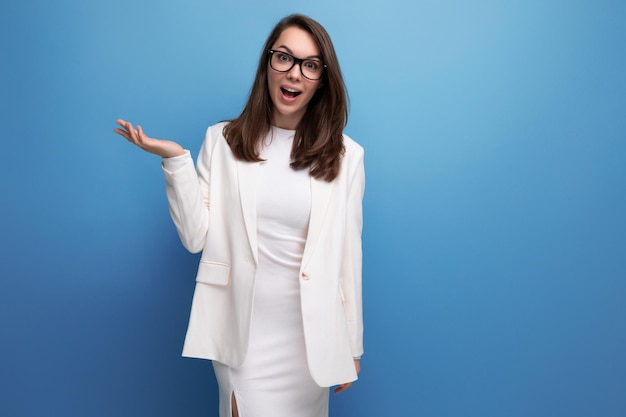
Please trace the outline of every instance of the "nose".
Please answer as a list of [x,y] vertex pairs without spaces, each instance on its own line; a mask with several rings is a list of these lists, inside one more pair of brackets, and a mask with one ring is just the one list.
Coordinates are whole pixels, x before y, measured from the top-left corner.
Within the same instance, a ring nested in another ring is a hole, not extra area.
[[301,76],[301,63],[297,62],[293,65],[293,67],[288,71],[287,75],[289,79],[295,80],[299,80]]

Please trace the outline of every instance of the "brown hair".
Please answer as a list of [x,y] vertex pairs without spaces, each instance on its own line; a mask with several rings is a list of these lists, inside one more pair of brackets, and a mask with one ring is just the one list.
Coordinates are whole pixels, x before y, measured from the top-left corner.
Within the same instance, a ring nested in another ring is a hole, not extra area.
[[339,65],[331,39],[325,29],[316,21],[306,16],[294,14],[282,19],[274,28],[263,47],[254,82],[247,102],[241,114],[225,126],[223,133],[235,157],[241,160],[253,162],[262,161],[259,154],[260,143],[270,130],[272,117],[273,106],[269,92],[267,79],[269,56],[268,51],[286,28],[295,26],[309,33],[313,38],[320,52],[321,58],[326,65],[320,87],[310,101],[306,112],[297,126],[292,149],[290,166],[295,169],[308,168],[311,176],[331,182],[338,175],[344,150],[342,134],[348,118],[348,102],[347,93]]

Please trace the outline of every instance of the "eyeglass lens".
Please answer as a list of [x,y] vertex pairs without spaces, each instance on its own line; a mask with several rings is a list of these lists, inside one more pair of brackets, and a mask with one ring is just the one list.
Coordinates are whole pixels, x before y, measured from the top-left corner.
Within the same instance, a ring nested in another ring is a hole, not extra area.
[[277,71],[284,72],[291,70],[296,63],[300,63],[300,68],[302,75],[311,80],[316,80],[321,78],[323,71],[323,65],[320,61],[312,59],[306,59],[300,60],[287,53],[279,51],[270,51],[271,55],[270,63],[272,68]]

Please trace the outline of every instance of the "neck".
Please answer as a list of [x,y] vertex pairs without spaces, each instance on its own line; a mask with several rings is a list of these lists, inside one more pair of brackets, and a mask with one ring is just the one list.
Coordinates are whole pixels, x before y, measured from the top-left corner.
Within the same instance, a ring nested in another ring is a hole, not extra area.
[[295,130],[300,122],[304,114],[304,111],[302,114],[298,114],[288,115],[274,114],[272,117],[272,125],[282,129],[289,130]]

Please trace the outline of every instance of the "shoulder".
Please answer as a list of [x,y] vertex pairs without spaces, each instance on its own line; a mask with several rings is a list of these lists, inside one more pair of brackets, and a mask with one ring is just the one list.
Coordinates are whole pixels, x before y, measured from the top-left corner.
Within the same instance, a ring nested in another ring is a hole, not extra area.
[[364,154],[364,148],[358,143],[346,134],[343,134],[343,142],[345,149],[345,157],[351,159],[362,159]]
[[355,178],[355,176],[363,175],[364,169],[364,148],[354,140],[344,133],[343,138],[343,142],[345,151],[342,158],[341,172],[348,178]]
[[209,146],[210,148],[214,148],[216,144],[221,143],[226,145],[226,140],[224,136],[224,127],[230,122],[226,121],[223,121],[210,126],[206,129],[205,138],[204,142],[205,146]]
[[210,126],[206,130],[205,137],[200,150],[199,158],[199,162],[208,163],[207,161],[211,159],[211,155],[215,153],[224,153],[223,147],[229,149],[223,133],[224,127],[230,122],[221,122]]
[[223,137],[223,131],[225,126],[231,122],[228,121],[223,121],[212,125],[207,128],[206,133],[207,139],[209,136],[214,137]]

